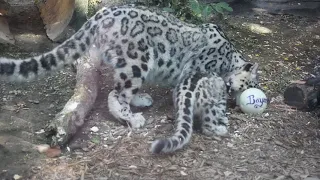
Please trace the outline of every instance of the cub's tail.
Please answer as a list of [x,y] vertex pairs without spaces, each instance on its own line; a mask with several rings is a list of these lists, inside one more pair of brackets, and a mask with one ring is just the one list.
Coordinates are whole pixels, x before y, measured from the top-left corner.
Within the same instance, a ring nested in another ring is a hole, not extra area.
[[103,16],[107,13],[108,9],[104,8],[99,11],[82,26],[77,33],[76,33],[66,41],[49,52],[43,54],[38,56],[24,59],[12,59],[0,57],[0,79],[12,81],[24,81],[31,80],[36,77],[43,74],[56,70],[61,69],[64,65],[69,64],[76,60],[80,57],[87,51],[94,40],[94,38],[99,26],[98,24],[103,20]]
[[[161,153],[168,153],[173,152],[179,149],[180,149],[189,142],[192,134],[193,129],[193,112],[192,114],[190,109],[190,113],[188,114],[183,114],[183,112],[179,112],[176,114],[180,117],[177,118],[176,131],[173,136],[172,136],[168,138],[155,140],[152,144],[151,148],[151,152],[156,154]],[[186,107],[185,107],[185,108],[189,109]]]
[[195,99],[194,89],[196,85],[194,82],[195,78],[191,78],[187,77],[176,87],[175,91],[175,95],[174,99],[176,99],[175,105],[178,110],[176,116],[176,130],[173,136],[165,139],[161,139],[155,140],[152,144],[151,148],[151,152],[156,154],[161,153],[170,153],[182,148],[184,146],[189,142],[193,131],[193,111]]

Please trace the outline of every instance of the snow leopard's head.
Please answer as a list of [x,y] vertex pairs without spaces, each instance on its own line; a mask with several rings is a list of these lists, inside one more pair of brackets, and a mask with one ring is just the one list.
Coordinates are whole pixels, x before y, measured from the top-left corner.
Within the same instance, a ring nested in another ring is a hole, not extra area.
[[258,65],[256,62],[255,64],[249,63],[245,63],[239,70],[229,76],[226,82],[228,89],[228,91],[232,93],[232,94],[235,93],[241,92],[249,88],[259,88],[258,81]]

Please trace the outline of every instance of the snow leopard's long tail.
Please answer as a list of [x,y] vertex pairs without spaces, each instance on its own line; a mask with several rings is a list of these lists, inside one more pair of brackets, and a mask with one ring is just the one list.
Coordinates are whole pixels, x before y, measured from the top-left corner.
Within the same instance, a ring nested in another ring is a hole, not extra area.
[[174,94],[175,92],[175,107],[177,107],[175,132],[174,135],[168,138],[155,140],[152,144],[151,148],[151,152],[156,154],[161,153],[168,153],[173,152],[185,146],[189,142],[192,135],[193,129],[193,123],[194,105],[196,100],[195,95],[195,90],[197,89],[198,81],[202,77],[198,75],[193,75],[185,78],[181,82],[176,88]]
[[[99,28],[99,23],[109,18],[104,18],[108,12],[109,15],[108,9],[104,8],[95,13],[97,14],[91,18],[71,37],[63,43],[52,50],[51,51],[38,56],[24,59],[12,59],[0,57],[0,79],[11,81],[26,81],[31,80],[38,76],[60,69],[76,60],[84,54],[89,48],[92,44],[96,33]],[[110,20],[109,25],[113,22]],[[107,24],[108,22],[102,22]]]

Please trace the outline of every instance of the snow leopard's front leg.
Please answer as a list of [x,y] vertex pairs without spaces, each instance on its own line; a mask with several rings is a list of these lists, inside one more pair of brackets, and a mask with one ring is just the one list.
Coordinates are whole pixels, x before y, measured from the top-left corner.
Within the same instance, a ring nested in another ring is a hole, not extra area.
[[201,74],[196,73],[188,76],[183,79],[176,87],[174,91],[174,95],[173,95],[176,112],[176,116],[175,131],[174,135],[168,138],[164,139],[160,139],[156,140],[152,143],[151,150],[152,153],[162,153],[160,152],[166,153],[175,151],[181,148],[189,142],[193,131],[193,117],[195,105],[195,90],[198,86],[198,81],[202,79]]
[[127,93],[125,92],[119,92],[116,90],[112,90],[109,94],[108,98],[108,102],[109,112],[117,119],[123,123],[128,123],[130,124],[132,128],[138,128],[142,127],[145,123],[146,120],[145,119],[142,115],[142,113],[132,113],[129,103],[130,103],[131,99],[129,101],[128,99],[133,97],[133,95],[131,95],[131,97],[125,99],[122,97],[121,96],[122,93]]

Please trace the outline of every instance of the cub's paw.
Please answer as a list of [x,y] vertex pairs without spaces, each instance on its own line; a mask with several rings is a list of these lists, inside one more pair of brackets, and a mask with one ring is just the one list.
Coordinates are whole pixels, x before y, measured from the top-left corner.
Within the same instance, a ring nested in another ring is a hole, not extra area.
[[227,127],[222,125],[217,125],[219,126],[215,126],[214,129],[215,134],[219,136],[224,136],[228,134],[228,132]]
[[135,95],[131,101],[131,103],[130,104],[137,107],[148,107],[152,105],[153,104],[153,100],[151,96],[149,94],[145,93],[140,93],[136,95]]
[[228,136],[228,131],[227,126],[223,125],[207,125],[202,127],[202,133],[208,136]]
[[131,126],[133,129],[137,129],[143,127],[145,124],[146,120],[143,116],[142,113],[135,113],[135,115],[134,113],[130,119],[130,122],[129,122]]

